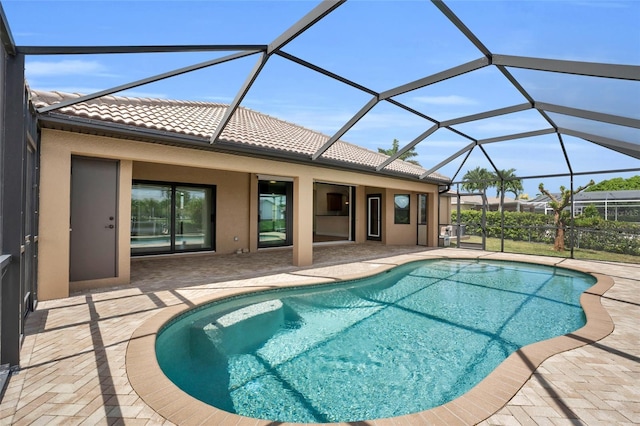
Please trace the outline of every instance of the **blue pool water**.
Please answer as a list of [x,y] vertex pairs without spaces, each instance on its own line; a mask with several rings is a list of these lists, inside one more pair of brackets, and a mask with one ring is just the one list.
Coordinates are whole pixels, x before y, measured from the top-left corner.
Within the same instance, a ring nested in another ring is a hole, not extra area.
[[421,411],[443,404],[470,390],[512,353],[522,346],[576,330],[586,323],[579,301],[580,294],[596,282],[592,276],[565,269],[513,262],[442,259],[410,263],[373,277],[335,284],[266,292],[216,302],[190,311],[167,324],[158,335],[156,343],[157,358],[163,371],[175,384],[194,397],[223,410],[255,418],[292,422],[344,422],[390,417]]

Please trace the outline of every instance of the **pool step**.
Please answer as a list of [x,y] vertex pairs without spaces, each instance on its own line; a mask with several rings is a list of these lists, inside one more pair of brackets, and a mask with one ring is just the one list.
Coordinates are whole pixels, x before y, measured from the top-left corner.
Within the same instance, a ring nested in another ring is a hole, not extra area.
[[258,348],[285,324],[285,315],[282,302],[277,299],[251,305],[228,313],[214,320],[210,317],[204,318],[191,324],[190,348],[192,357],[200,357],[209,358],[218,356],[227,357],[235,354],[251,352]]

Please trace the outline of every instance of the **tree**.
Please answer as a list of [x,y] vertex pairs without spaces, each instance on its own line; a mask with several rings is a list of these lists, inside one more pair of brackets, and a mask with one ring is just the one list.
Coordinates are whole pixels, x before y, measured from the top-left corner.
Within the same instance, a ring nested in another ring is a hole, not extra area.
[[547,196],[550,200],[549,205],[554,212],[554,224],[556,229],[554,245],[553,249],[556,251],[564,251],[564,238],[566,222],[565,224],[566,217],[563,216],[562,211],[568,206],[571,201],[572,196],[584,190],[595,183],[592,179],[590,182],[583,186],[579,187],[572,192],[570,189],[567,189],[563,186],[560,187],[560,194],[559,198],[547,191],[544,187],[543,183],[539,183],[539,189],[541,193]]
[[484,168],[478,166],[475,169],[467,171],[463,177],[462,190],[470,192],[486,192],[486,189],[496,186],[496,175]]
[[[504,189],[505,193],[513,193],[516,200],[519,194],[523,192],[524,190],[521,179],[516,179],[515,171],[516,169],[512,168],[508,170],[500,170],[500,174],[505,181],[504,184]],[[500,197],[501,189],[499,178],[495,174],[497,193],[496,197]]]
[[[411,160],[410,158],[417,156],[419,154],[415,151],[415,147],[411,148],[398,157],[399,159],[418,166],[421,166],[417,160]],[[387,155],[391,157],[397,153],[399,149],[399,142],[395,137],[392,143],[392,148],[386,149],[378,148],[378,152]]]
[[590,187],[586,192],[601,191],[633,190],[640,190],[640,175],[636,175],[625,180],[624,178],[618,177],[602,181]]

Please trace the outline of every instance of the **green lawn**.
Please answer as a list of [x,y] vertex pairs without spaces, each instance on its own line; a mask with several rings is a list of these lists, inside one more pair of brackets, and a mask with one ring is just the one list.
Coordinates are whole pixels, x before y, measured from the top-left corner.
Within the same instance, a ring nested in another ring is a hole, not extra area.
[[[521,241],[515,241],[504,239],[504,252],[561,257],[570,257],[571,253],[569,249],[562,252],[553,251],[553,244],[536,243]],[[640,256],[636,256],[598,251],[581,249],[574,249],[574,257],[577,259],[584,259],[606,261],[630,263],[640,263]],[[500,238],[487,238],[486,243],[486,249],[489,251],[501,252]],[[481,243],[481,237],[477,236],[471,236],[463,242]],[[452,246],[456,245],[452,240]]]

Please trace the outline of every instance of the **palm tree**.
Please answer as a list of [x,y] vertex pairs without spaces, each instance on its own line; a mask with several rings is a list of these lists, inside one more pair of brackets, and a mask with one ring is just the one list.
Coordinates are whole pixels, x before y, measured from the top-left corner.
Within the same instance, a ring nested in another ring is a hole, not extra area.
[[[521,179],[516,179],[515,171],[516,169],[512,168],[508,170],[500,170],[499,172],[504,180],[504,192],[509,194],[509,192],[514,194],[514,198],[517,199],[519,194],[520,194],[524,191]],[[500,197],[501,189],[499,179],[496,174],[496,184],[497,192],[496,197]]]
[[478,166],[475,169],[467,171],[463,177],[462,189],[465,191],[474,192],[478,191],[481,192],[485,192],[488,188],[496,186],[496,175],[484,168]]
[[[399,159],[418,166],[421,166],[419,162],[415,160],[409,159],[419,155],[415,150],[415,146],[411,148],[398,157]],[[399,149],[399,142],[395,137],[392,143],[392,148],[388,149],[378,148],[378,152],[387,155],[391,157],[397,153]]]

